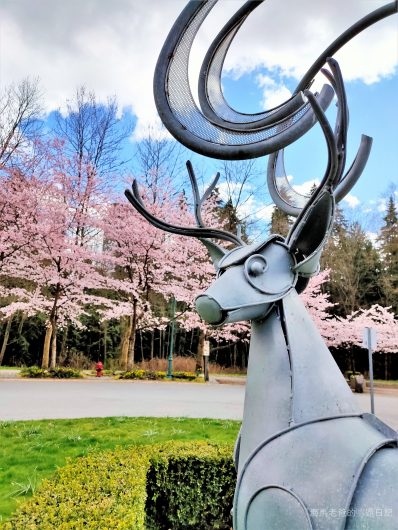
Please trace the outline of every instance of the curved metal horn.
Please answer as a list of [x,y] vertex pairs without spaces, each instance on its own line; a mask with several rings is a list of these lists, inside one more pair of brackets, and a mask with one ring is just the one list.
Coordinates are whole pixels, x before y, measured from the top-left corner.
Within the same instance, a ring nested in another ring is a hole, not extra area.
[[249,114],[237,112],[225,100],[221,85],[221,78],[224,61],[230,46],[241,26],[252,11],[265,0],[249,0],[235,13],[219,33],[210,46],[203,61],[199,76],[198,93],[201,110],[206,117],[215,124],[232,130],[243,131],[264,127],[277,122],[296,112],[304,103],[302,94],[297,94],[279,106],[264,112]]
[[[346,150],[348,119],[348,110],[342,75],[337,62],[333,59],[327,59],[332,72],[322,69],[323,73],[327,76],[335,90],[337,96],[338,106],[334,135],[337,150],[339,154],[339,162],[334,175],[330,177],[332,188],[336,201],[340,201],[352,188],[363,171],[369,156],[372,143],[372,139],[367,136],[363,135],[355,158],[349,170],[344,174],[346,159]],[[289,215],[297,217],[312,197],[298,193],[291,185],[287,177],[284,165],[284,151],[280,150],[269,157],[267,173],[268,188],[271,196],[276,206]]]
[[[198,1],[192,0],[183,10],[172,28],[163,46],[156,66],[154,80],[154,95],[158,112],[167,129],[185,146],[199,153],[216,158],[234,160],[253,158],[267,154],[290,144],[307,132],[317,121],[310,105],[305,103],[293,114],[282,119],[274,120],[268,125],[244,131],[238,131],[212,123],[199,109],[195,103],[190,90],[188,75],[189,54],[196,34],[202,23],[215,4],[217,0]],[[320,106],[326,110],[333,97],[333,90],[329,85],[325,85],[317,97]]]

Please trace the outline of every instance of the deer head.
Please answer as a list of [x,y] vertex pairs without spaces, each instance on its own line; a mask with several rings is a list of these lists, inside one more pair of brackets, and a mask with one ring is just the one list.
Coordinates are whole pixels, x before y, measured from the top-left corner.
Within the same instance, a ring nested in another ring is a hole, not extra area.
[[[347,104],[341,72],[336,60],[328,59],[329,70],[322,70],[335,91],[338,109],[334,131],[315,97],[309,90],[305,93],[322,130],[327,145],[328,161],[324,176],[318,188],[310,197],[302,197],[289,185],[283,166],[283,150],[272,154],[268,166],[268,185],[275,204],[285,212],[297,218],[287,237],[272,235],[263,243],[247,245],[236,235],[226,231],[209,228],[204,225],[201,214],[201,207],[217,185],[219,173],[201,198],[191,163],[186,163],[193,191],[197,227],[183,227],[169,224],[153,216],[146,208],[141,199],[137,183],[133,182],[132,191],[126,190],[126,196],[133,206],[153,225],[168,232],[199,238],[207,248],[217,271],[217,278],[205,293],[196,298],[196,308],[201,317],[210,324],[216,325],[244,320],[257,320],[265,318],[275,302],[281,299],[294,287],[300,292],[306,287],[310,277],[318,273],[320,256],[332,228],[336,201],[343,199],[362,173],[369,155],[372,139],[363,135],[356,157],[349,170],[345,173],[348,118]],[[233,250],[227,250],[211,240],[223,240],[234,244]]]

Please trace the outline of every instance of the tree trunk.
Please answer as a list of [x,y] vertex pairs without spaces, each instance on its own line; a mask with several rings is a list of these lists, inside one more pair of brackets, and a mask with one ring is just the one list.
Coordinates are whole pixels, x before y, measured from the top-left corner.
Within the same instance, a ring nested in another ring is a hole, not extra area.
[[192,329],[191,334],[191,336],[189,348],[190,353],[192,353],[193,345],[194,335],[195,331],[196,330]]
[[11,314],[7,321],[2,344],[0,352],[0,365],[2,364],[4,356],[8,342],[10,333],[13,316],[13,314]]
[[236,343],[234,343],[233,348],[233,365],[234,369],[236,369],[237,363],[237,350]]
[[160,358],[164,359],[164,331],[162,328],[160,331],[160,351],[159,349],[160,354]]
[[199,338],[197,351],[196,358],[196,362],[195,371],[198,372],[202,372],[203,368],[203,358],[204,346],[206,337],[205,332],[204,330],[200,329],[199,332]]
[[138,316],[137,313],[137,304],[138,303],[134,302],[133,307],[133,314],[131,318],[131,326],[129,340],[128,356],[128,360],[127,364],[128,366],[128,370],[131,370],[133,368],[135,360],[134,355],[135,348],[136,332]]
[[20,321],[18,327],[18,335],[21,336],[23,328],[24,323],[26,318],[26,316],[24,312],[21,312],[21,316]]
[[154,350],[155,334],[155,330],[152,330],[151,333],[151,338],[150,355],[150,356],[151,361],[154,357]]
[[107,331],[108,327],[107,325],[107,321],[104,321],[103,324],[103,360],[104,368],[106,368],[107,362]]
[[57,311],[57,307],[58,301],[60,294],[60,286],[61,285],[57,284],[54,296],[53,304],[47,325],[46,333],[43,348],[42,367],[47,369],[49,365],[50,353],[50,346],[51,348],[51,367],[55,367],[56,361],[56,331]]
[[57,338],[57,329],[56,318],[54,317],[51,322],[52,331],[51,336],[51,356],[50,367],[52,368],[56,368],[57,354],[56,342]]
[[69,325],[67,324],[63,329],[61,345],[59,358],[60,356],[60,358],[65,361],[67,357],[66,348],[68,335]]
[[52,327],[50,322],[47,322],[46,327],[46,331],[43,348],[42,360],[41,367],[45,369],[49,367],[50,347],[52,331]]
[[141,362],[144,361],[144,354],[143,343],[142,330],[139,331],[140,341],[140,348],[141,358]]
[[120,351],[120,355],[119,359],[120,369],[127,370],[128,366],[129,348],[129,340],[131,335],[132,323],[132,316],[122,318],[122,325],[123,329],[122,333]]
[[[384,354],[384,379],[387,380],[389,379],[388,368],[388,359],[389,355],[386,351]],[[1,363],[1,355],[0,357],[0,365]]]

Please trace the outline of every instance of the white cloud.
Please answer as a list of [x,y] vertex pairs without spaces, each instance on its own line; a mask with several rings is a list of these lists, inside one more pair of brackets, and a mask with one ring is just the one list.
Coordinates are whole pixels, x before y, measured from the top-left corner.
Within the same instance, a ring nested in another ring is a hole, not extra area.
[[[1,7],[0,80],[5,85],[28,76],[39,76],[45,92],[47,111],[63,106],[66,99],[72,97],[75,89],[82,84],[95,91],[98,98],[105,101],[107,96],[115,94],[122,107],[129,107],[138,118],[137,137],[143,136],[148,123],[159,124],[152,94],[152,78],[158,54],[172,24],[185,4],[185,0],[153,0],[146,2],[135,0],[115,0],[108,2],[93,0],[42,0],[36,3],[29,0],[3,0]],[[313,0],[301,0],[299,7],[296,0],[285,0],[283,4],[275,0],[269,0],[257,8],[244,24],[229,52],[225,66],[234,77],[258,67],[266,67],[282,75],[291,75],[298,79],[317,56],[338,34],[368,11],[384,4],[385,0],[349,0],[341,10],[341,2],[320,2]],[[339,56],[346,80],[359,79],[371,83],[393,73],[397,63],[396,42],[396,20],[392,17],[379,23],[349,44]],[[198,70],[207,47],[219,29],[243,3],[236,0],[221,0],[198,34],[198,40],[193,49],[191,74]],[[264,87],[265,104],[272,106],[288,96],[287,88],[281,83]]]
[[382,198],[381,198],[379,199],[378,200],[377,207],[377,211],[384,213],[386,210],[387,204],[386,199]]
[[360,203],[359,199],[355,196],[351,194],[349,194],[345,196],[343,200],[347,203],[349,207],[353,209],[357,207]]
[[377,243],[378,233],[372,232],[367,230],[366,235],[368,238],[372,243],[372,244],[377,246]]
[[271,109],[279,105],[289,99],[292,95],[290,90],[282,83],[278,83],[274,80],[268,76],[260,74],[256,75],[256,81],[259,87],[263,88],[263,98],[261,102],[262,108],[267,109]]
[[256,213],[256,219],[259,220],[263,221],[268,224],[271,220],[272,215],[275,208],[275,205],[271,204],[272,205],[267,205],[260,207],[260,208]]
[[319,179],[314,179],[303,182],[302,184],[292,184],[292,186],[296,191],[302,195],[309,195],[311,191],[314,186],[319,186],[320,182]]
[[[285,0],[281,10],[281,3],[272,0],[259,6],[243,25],[231,47],[231,53],[227,57],[226,66],[236,76],[260,66],[279,71],[283,74],[292,76],[299,79],[322,51],[342,32],[367,13],[385,4],[384,0],[375,0],[371,2],[360,0],[353,0],[345,3],[342,10],[340,2],[316,2],[312,0],[301,0],[299,9],[296,0]],[[396,44],[397,34],[395,17],[389,17],[370,28],[350,42],[338,55],[339,60],[346,80],[362,80],[368,83],[377,82],[381,77],[393,74],[398,61]]]

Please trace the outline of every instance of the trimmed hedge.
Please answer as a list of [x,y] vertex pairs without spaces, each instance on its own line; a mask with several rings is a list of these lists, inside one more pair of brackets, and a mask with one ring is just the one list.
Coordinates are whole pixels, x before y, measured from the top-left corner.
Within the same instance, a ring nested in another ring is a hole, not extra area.
[[[151,380],[158,380],[165,379],[167,374],[163,371],[156,371],[150,370],[138,369],[120,373],[116,377],[119,379],[128,379]],[[173,372],[173,379],[185,380],[189,380],[191,381],[197,378],[196,374],[192,372],[184,372]]]
[[44,481],[32,498],[20,506],[10,520],[4,523],[2,530],[78,530],[83,529],[100,530],[212,530],[229,530],[231,526],[231,510],[236,478],[232,457],[232,445],[217,445],[205,442],[169,442],[161,445],[143,446],[91,454],[69,463],[58,471],[53,479]]
[[35,366],[27,367],[21,369],[20,376],[28,378],[81,378],[82,376],[80,371],[72,368],[62,367],[57,367],[53,368],[45,369]]

